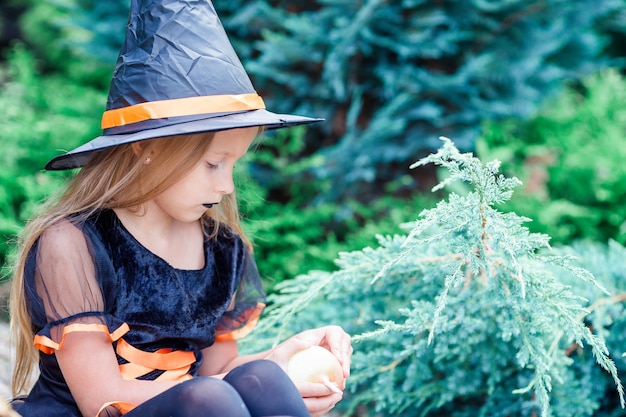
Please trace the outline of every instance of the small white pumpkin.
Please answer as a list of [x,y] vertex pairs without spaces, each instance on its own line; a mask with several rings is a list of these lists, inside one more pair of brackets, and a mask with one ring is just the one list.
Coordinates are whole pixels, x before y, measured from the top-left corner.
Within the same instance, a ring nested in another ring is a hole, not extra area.
[[337,358],[328,350],[320,346],[314,346],[298,351],[289,359],[287,367],[287,373],[294,382],[314,382],[323,384],[336,393],[341,393],[344,386],[344,378],[342,368]]

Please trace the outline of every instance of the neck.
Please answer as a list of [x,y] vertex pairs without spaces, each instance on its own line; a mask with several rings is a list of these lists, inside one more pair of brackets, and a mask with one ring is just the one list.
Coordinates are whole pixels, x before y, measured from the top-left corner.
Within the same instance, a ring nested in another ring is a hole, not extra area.
[[149,206],[144,210],[136,211],[128,209],[113,209],[117,216],[123,225],[136,240],[149,250],[166,261],[174,267],[181,269],[200,269],[204,264],[204,237],[200,221],[190,222],[182,222],[165,215],[157,210],[151,210]]

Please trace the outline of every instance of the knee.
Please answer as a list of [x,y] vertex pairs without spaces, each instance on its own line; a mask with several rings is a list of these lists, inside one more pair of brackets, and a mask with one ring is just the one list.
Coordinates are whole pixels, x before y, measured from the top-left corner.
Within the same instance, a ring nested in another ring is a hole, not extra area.
[[234,386],[239,392],[241,387],[254,385],[259,387],[263,386],[290,383],[291,381],[284,370],[279,365],[272,361],[266,360],[257,360],[239,366],[228,373],[224,379],[225,381]]
[[196,413],[201,410],[217,410],[221,409],[230,413],[224,415],[247,415],[247,413],[237,414],[236,413],[245,409],[242,399],[234,388],[226,382],[215,378],[205,377],[198,377],[182,383],[173,389],[177,391],[177,398],[180,406],[186,409],[192,410]]
[[265,378],[274,379],[283,375],[286,375],[283,369],[276,363],[272,361],[266,360],[257,360],[242,365],[238,367],[230,373],[238,373],[250,375],[254,375],[258,377],[263,379]]

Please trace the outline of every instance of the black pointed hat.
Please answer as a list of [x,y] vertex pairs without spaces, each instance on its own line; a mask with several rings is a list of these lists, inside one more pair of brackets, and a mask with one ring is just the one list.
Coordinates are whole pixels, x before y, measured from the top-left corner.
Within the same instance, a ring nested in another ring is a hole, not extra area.
[[67,153],[54,158],[45,165],[47,170],[64,170],[82,166],[93,152],[114,146],[158,137],[257,126],[270,129],[314,122],[322,119],[273,113],[266,110],[262,99],[256,92],[246,72],[232,47],[218,16],[210,0],[132,0],[127,34],[115,67],[106,108],[102,118],[102,135]]

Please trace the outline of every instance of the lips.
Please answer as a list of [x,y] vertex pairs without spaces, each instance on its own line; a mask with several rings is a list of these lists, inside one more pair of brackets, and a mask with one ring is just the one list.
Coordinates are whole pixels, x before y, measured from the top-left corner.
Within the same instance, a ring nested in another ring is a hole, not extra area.
[[202,205],[204,206],[204,207],[208,209],[212,208],[215,205],[219,203],[206,203]]

